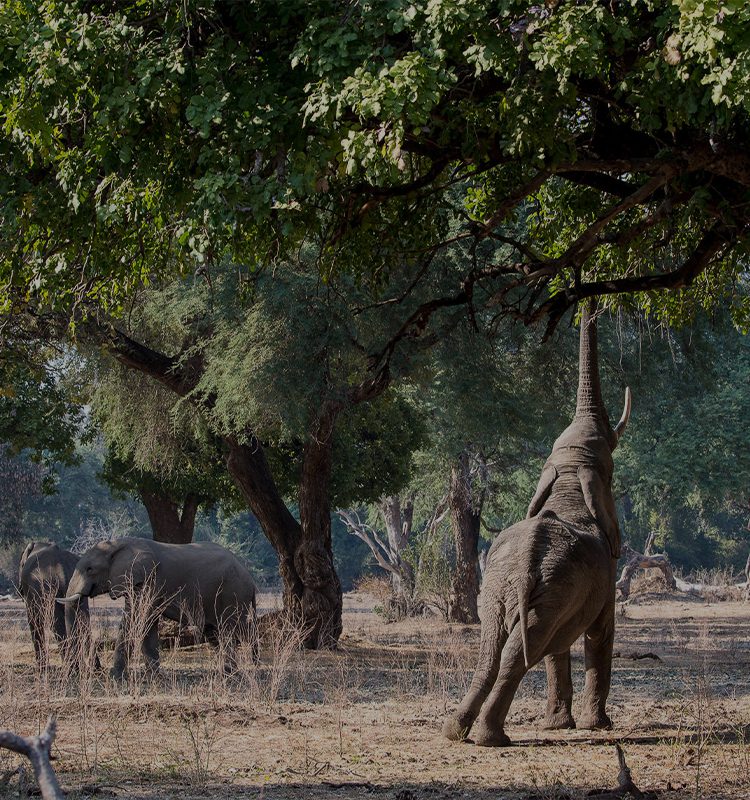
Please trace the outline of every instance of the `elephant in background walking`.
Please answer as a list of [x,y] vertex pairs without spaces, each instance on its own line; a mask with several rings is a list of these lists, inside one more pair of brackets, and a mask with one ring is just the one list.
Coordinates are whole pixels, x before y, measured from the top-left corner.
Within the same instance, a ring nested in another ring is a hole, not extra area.
[[[250,574],[231,552],[214,543],[170,544],[135,538],[122,538],[98,543],[81,556],[70,581],[66,597],[58,601],[67,605],[66,620],[69,631],[75,620],[75,611],[87,598],[107,593],[114,598],[125,596],[125,611],[118,631],[112,675],[121,680],[127,671],[129,639],[137,638],[149,675],[159,673],[158,621],[160,616],[199,627],[210,643],[223,646],[224,668],[227,673],[234,668],[234,649],[242,640],[251,641],[254,661],[258,658],[257,632],[255,623],[256,589]],[[131,615],[135,602],[141,606]]]
[[611,728],[605,705],[609,691],[614,624],[616,563],[620,553],[620,537],[611,487],[613,471],[612,454],[630,416],[630,391],[626,388],[624,413],[613,429],[603,403],[599,380],[595,318],[585,308],[581,324],[577,404],[574,420],[556,441],[544,467],[526,519],[503,531],[495,540],[488,555],[482,590],[481,636],[478,663],[470,687],[455,713],[446,720],[442,734],[453,740],[465,739],[471,731],[475,744],[499,747],[510,743],[503,724],[522,676],[545,656],[548,685],[547,728],[575,727],[571,707],[573,694],[569,648],[581,634],[585,634],[585,684],[580,728]]
[[[29,626],[38,664],[45,665],[48,661],[48,656],[45,633],[45,626],[51,623],[64,660],[68,658],[69,642],[66,636],[65,612],[63,608],[51,600],[65,597],[69,583],[78,561],[78,556],[54,543],[31,542],[25,548],[20,559],[18,589],[25,602]],[[79,614],[88,621],[88,600],[80,603]]]

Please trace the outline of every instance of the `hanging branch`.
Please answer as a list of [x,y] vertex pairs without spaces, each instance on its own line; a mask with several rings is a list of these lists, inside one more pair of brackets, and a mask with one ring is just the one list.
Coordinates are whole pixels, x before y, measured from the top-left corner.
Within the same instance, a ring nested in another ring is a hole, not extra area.
[[0,747],[19,753],[27,757],[31,763],[36,778],[40,788],[43,800],[64,800],[64,795],[60,787],[50,760],[51,747],[56,733],[56,720],[54,715],[50,715],[45,729],[41,735],[30,737],[23,737],[10,731],[0,731]]

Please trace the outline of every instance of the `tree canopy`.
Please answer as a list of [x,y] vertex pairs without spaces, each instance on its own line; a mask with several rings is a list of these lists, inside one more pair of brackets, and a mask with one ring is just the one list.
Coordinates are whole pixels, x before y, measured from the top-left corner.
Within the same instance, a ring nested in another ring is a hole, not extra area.
[[[495,307],[532,319],[548,313],[553,321],[576,300],[593,295],[675,289],[676,295],[641,297],[645,306],[676,318],[690,311],[691,303],[729,303],[740,322],[746,322],[750,304],[734,293],[746,245],[750,167],[744,145],[748,132],[750,11],[745,3],[654,0],[629,3],[559,2],[533,7],[519,0],[379,0],[343,5],[335,0],[249,0],[243,3],[208,0],[41,3],[19,0],[0,9],[0,150],[7,170],[0,180],[2,272],[6,302],[34,299],[79,312],[88,302],[108,311],[121,308],[135,288],[176,270],[206,270],[228,252],[249,271],[294,251],[304,239],[319,244],[317,267],[324,278],[346,270],[381,282],[405,260],[445,246],[446,216],[460,224],[456,237],[470,248],[463,277],[442,303],[468,303],[477,284],[485,285]],[[491,240],[506,244],[502,252],[481,246]]]

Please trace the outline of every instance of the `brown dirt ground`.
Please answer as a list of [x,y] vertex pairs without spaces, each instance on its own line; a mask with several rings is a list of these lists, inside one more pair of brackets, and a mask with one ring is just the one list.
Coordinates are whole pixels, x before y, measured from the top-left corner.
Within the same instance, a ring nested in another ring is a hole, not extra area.
[[[213,652],[206,645],[164,652],[162,681],[147,687],[135,680],[124,689],[98,680],[86,688],[66,686],[55,654],[48,674],[37,672],[20,601],[0,603],[0,727],[30,734],[43,727],[49,712],[57,715],[59,726],[54,752],[61,783],[75,796],[146,798],[262,798],[266,800],[319,800],[331,798],[414,800],[584,797],[590,790],[615,787],[618,769],[614,743],[621,743],[637,786],[665,797],[749,798],[750,790],[750,603],[706,603],[663,595],[635,597],[618,616],[615,652],[657,653],[661,661],[615,659],[609,709],[616,726],[612,732],[546,732],[541,729],[545,695],[544,668],[536,667],[525,678],[510,712],[508,728],[514,746],[490,750],[446,741],[438,735],[445,712],[455,706],[469,681],[478,644],[478,626],[450,626],[432,617],[387,625],[374,613],[372,597],[346,595],[344,635],[338,652],[302,654],[283,636],[265,645],[260,668],[247,667],[227,682],[218,672]],[[93,609],[101,634],[111,637],[117,611],[101,600]],[[581,643],[574,647],[574,680],[578,691],[584,679]],[[18,776],[0,784],[0,797],[18,797]],[[20,763],[15,755],[0,753],[0,774]]]

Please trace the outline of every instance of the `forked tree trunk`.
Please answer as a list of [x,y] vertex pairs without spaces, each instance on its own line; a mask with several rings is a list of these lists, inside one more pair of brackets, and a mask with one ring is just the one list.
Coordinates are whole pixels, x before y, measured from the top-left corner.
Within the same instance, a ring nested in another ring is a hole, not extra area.
[[458,462],[452,469],[449,496],[449,503],[455,547],[456,561],[452,579],[451,596],[448,611],[448,621],[470,624],[479,622],[478,610],[479,576],[478,546],[480,535],[480,525],[484,494],[482,490],[475,494],[472,490],[470,470],[470,456],[465,450],[460,456]]
[[187,544],[193,541],[196,515],[201,501],[197,495],[191,493],[187,495],[181,509],[178,503],[165,495],[158,494],[140,489],[139,494],[147,512],[155,541],[172,544]]
[[342,631],[342,595],[340,582],[334,568],[332,548],[329,496],[331,468],[331,434],[335,412],[319,422],[316,432],[305,448],[299,495],[300,523],[293,517],[280,495],[269,469],[262,447],[241,443],[229,436],[225,440],[229,451],[227,461],[228,469],[278,555],[279,570],[283,585],[283,604],[286,611],[296,617],[304,632],[304,644],[306,648],[334,647]]
[[[305,633],[304,645],[309,648],[335,646],[341,633],[342,595],[340,582],[335,571],[331,544],[330,487],[332,460],[332,433],[341,405],[330,403],[324,405],[310,432],[305,449],[299,499],[300,523],[293,517],[283,500],[268,466],[262,445],[252,440],[246,444],[229,435],[223,437],[227,450],[228,470],[277,554],[283,587],[285,611],[298,619]],[[153,377],[183,398],[197,386],[202,367],[199,357],[179,368],[177,360],[137,342],[121,331],[115,331],[108,340],[114,356],[123,364]],[[380,394],[389,384],[387,371],[382,371],[373,379],[349,391],[348,401],[354,404],[368,400]]]

